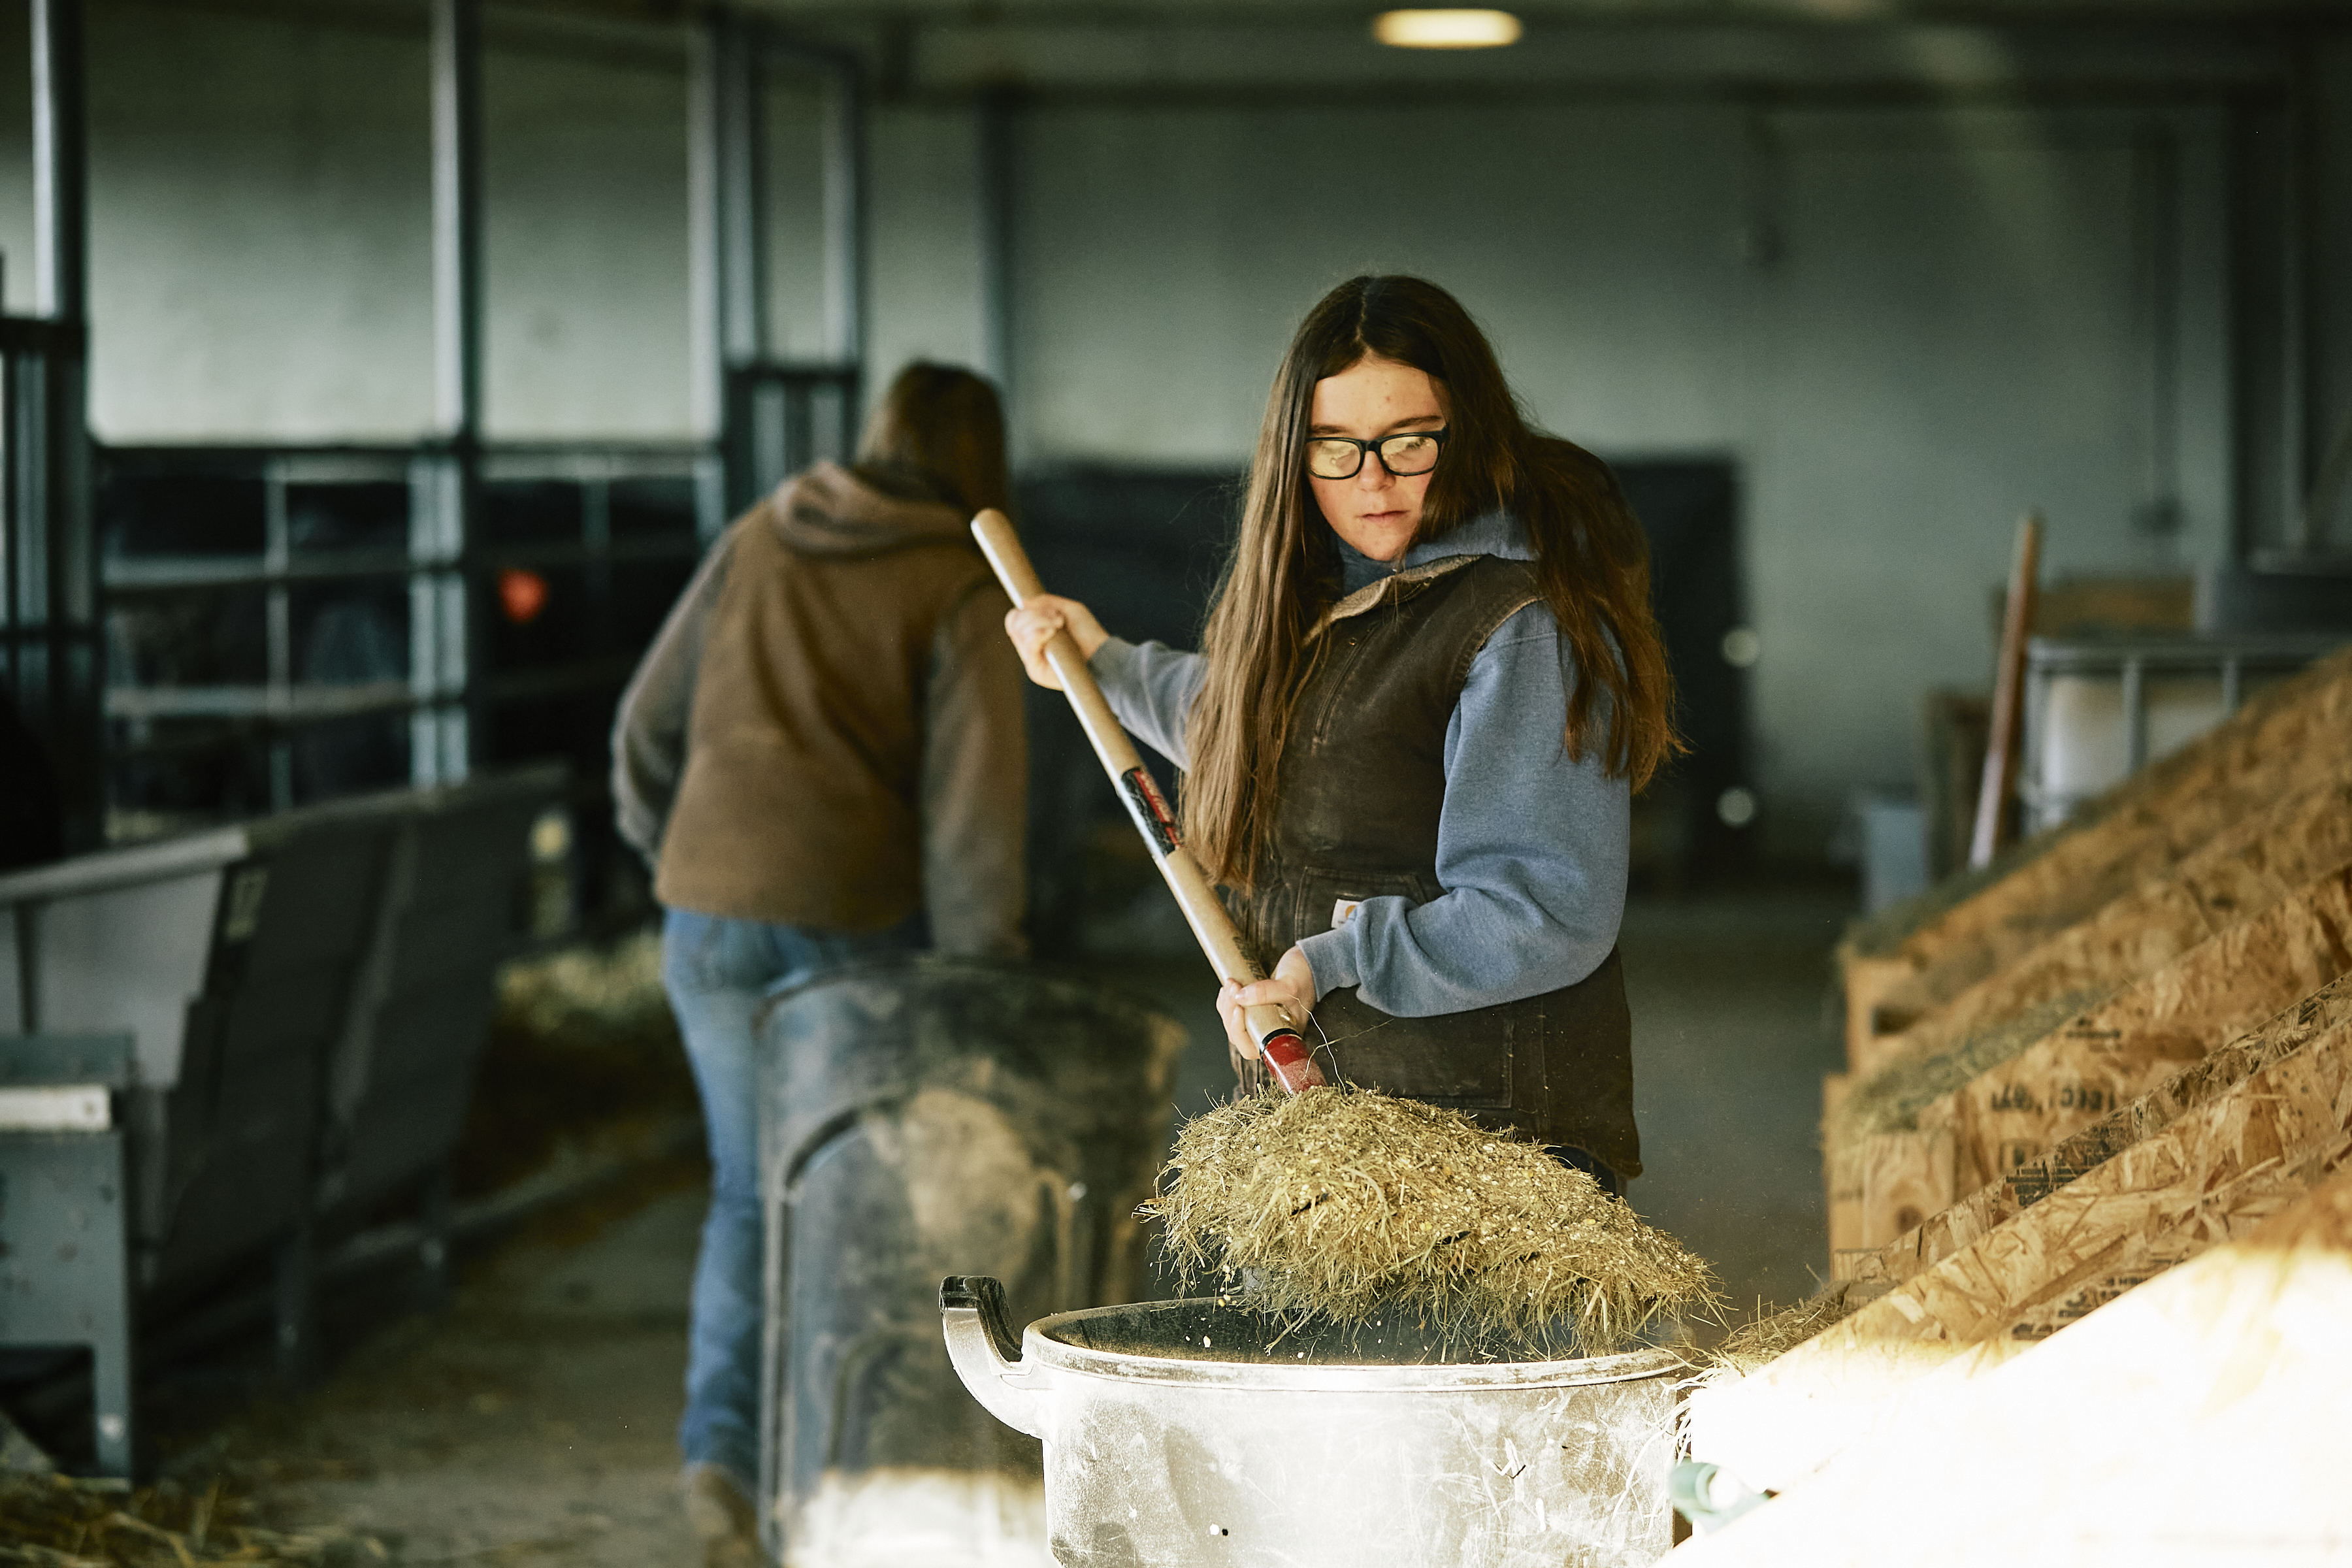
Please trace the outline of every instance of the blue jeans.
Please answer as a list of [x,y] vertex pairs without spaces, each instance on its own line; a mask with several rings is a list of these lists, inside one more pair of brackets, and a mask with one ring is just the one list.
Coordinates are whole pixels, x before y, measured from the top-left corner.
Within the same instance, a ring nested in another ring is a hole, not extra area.
[[919,949],[926,944],[920,915],[894,929],[862,935],[827,932],[674,910],[666,910],[663,931],[663,977],[704,1106],[713,1188],[692,1286],[686,1410],[678,1436],[685,1462],[716,1464],[732,1474],[749,1495],[757,1496],[759,1384],[763,1293],[763,1226],[760,1194],[757,1090],[760,1057],[752,1023],[768,996],[813,975],[864,959]]

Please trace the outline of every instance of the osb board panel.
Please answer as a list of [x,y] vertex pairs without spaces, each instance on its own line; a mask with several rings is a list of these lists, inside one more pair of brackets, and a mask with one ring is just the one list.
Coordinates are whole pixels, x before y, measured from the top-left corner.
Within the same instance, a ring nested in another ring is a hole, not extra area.
[[1954,1191],[1968,1192],[1987,1184],[2155,1087],[2172,1073],[2352,970],[2352,863],[2320,877],[2294,897],[2197,946],[2107,1004],[2077,1017],[2010,1062],[1991,1069],[1921,1113],[1921,1129],[1948,1127],[1954,1134]]
[[2330,1180],[2242,1238],[2247,1250],[2262,1249],[2283,1253],[2297,1249],[2352,1254],[2352,1171],[2339,1170]]
[[2311,1185],[2352,1132],[2352,1024],[2342,1024],[2255,1073],[2217,1100],[2126,1149],[1904,1283],[1766,1369],[1766,1376],[1798,1375],[1808,1360],[1874,1340],[1972,1342],[1990,1338],[2032,1306],[2112,1270],[2104,1268],[2128,1241],[2226,1217],[2233,1197],[2266,1192],[2276,1167],[2299,1168],[2301,1184]]
[[1901,959],[1853,957],[1841,966],[1845,1005],[1846,1061],[1850,1070],[1865,1071],[1873,1042],[1889,1031],[1880,1005],[1888,994],[1897,989],[1914,973],[1910,963]]
[[1877,1135],[1862,1141],[1859,1156],[1862,1172],[1861,1245],[1866,1248],[1881,1247],[1918,1226],[1927,1217],[1949,1208],[1957,1196],[1954,1182],[1956,1163],[1951,1129],[1935,1128],[1919,1131]]
[[[1811,1568],[2063,1563],[2082,1568],[2342,1563],[2352,1536],[2352,1489],[2344,1485],[2344,1412],[2352,1395],[2352,1172],[2344,1172],[2242,1240],[2210,1251],[1981,1376],[1955,1379],[1968,1357],[1869,1411],[1815,1466],[1783,1436],[1817,1413],[1794,1399],[1737,1412],[1758,1471],[1732,1466],[1744,1479],[1783,1494],[1731,1526],[1677,1549],[1673,1563]],[[1705,1389],[1693,1395],[1693,1452],[1712,1459],[1735,1448],[1714,1438],[1724,1428]]]
[[2352,1021],[2340,1023],[1909,1279],[1744,1379],[1713,1379],[1692,1395],[1689,1427],[1694,1455],[1730,1465],[1753,1486],[1772,1486],[1811,1470],[1832,1455],[1869,1436],[1900,1428],[1900,1415],[1934,1385],[1973,1377],[2173,1264],[2265,1222],[2352,1157]]
[[2133,776],[2108,796],[2096,821],[2063,836],[2010,876],[1921,925],[1892,952],[1921,972],[1934,966],[1954,994],[2182,859],[2221,832],[2284,797],[2325,781],[2352,759],[2352,649],[2318,662],[2298,678],[2263,693],[2200,740]]
[[1942,967],[1912,973],[1882,989],[1872,1012],[1913,1019],[1900,1033],[1850,1041],[1849,1066],[1864,1074],[1937,1053],[2043,1002],[2072,995],[2105,995],[2165,964],[2199,943],[2276,903],[2319,875],[2352,858],[2352,765],[2324,783],[2273,803],[2227,828],[2173,867],[2123,894],[2084,921],[2019,955],[2007,966],[1955,991]]
[[1990,1230],[2139,1142],[2159,1132],[2185,1115],[2210,1103],[2260,1070],[2343,1024],[2352,1023],[2352,978],[2338,978],[2250,1032],[2190,1065],[2119,1110],[2057,1143],[2048,1153],[2006,1173],[1882,1248],[1856,1254],[1840,1271],[1845,1278],[1895,1285],[1977,1240]]
[[[1833,1278],[1842,1276],[1841,1256],[1862,1248],[1860,1222],[1861,1209],[1861,1187],[1859,1169],[1852,1160],[1843,1166],[1825,1153],[1823,1163],[1829,1248]],[[1845,1074],[1829,1074],[1823,1079],[1823,1110],[1826,1122],[1851,1081]]]
[[2333,1175],[2352,1153],[2352,1135],[2347,1135],[2310,1163],[2265,1166],[2223,1193],[2211,1194],[2209,1207],[2183,1215],[2152,1215],[2145,1232],[2127,1236],[2085,1265],[2085,1271],[2043,1298],[2024,1307],[1985,1337],[2030,1344],[2043,1340],[2167,1271],[2222,1243],[2242,1240],[2258,1227],[2295,1206],[2310,1189],[2315,1169],[2320,1176]]
[[[1771,1381],[1765,1373],[1702,1381],[1686,1397],[1684,1420],[1690,1458],[1725,1467],[1753,1489],[1784,1491],[1843,1451],[1905,1427],[1915,1407],[1932,1401],[1938,1393],[1983,1374],[2034,1348],[2032,1342],[2002,1341],[1966,1346],[1913,1342],[1872,1342],[1810,1369],[1804,1379]],[[1679,1564],[1687,1547],[1664,1561]]]

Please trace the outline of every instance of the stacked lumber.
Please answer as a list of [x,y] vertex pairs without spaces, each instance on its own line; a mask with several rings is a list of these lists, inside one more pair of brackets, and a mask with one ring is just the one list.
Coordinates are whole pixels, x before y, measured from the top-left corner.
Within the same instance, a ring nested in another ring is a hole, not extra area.
[[2343,1415],[2352,1389],[2352,1168],[2336,1167],[2273,1215],[1980,1377],[1918,1390],[1908,1421],[1876,1442],[1854,1445],[1771,1502],[1678,1549],[1670,1561],[1694,1568],[1832,1568],[1899,1560],[1908,1564],[2064,1563],[2071,1565],[2336,1562],[2352,1538],[2352,1489],[2343,1484]]
[[2270,690],[2206,738],[2118,786],[2084,825],[2032,842],[1989,879],[1961,879],[1968,896],[1916,911],[1914,923],[1863,932],[1844,951],[1848,1070],[1824,1084],[1824,1144],[1833,1273],[2082,1127],[2352,966],[2343,921],[2352,862],[2352,650]]
[[[2025,1011],[2023,1029],[1989,1029],[1946,1052],[1885,1070],[1848,1095],[1832,1120],[1833,1160],[1842,1162],[1841,1184],[1859,1190],[1858,1249],[1882,1247],[1960,1197],[2024,1163],[2262,1020],[2352,970],[2352,844],[2336,865],[2245,919],[2238,920],[2080,1011]],[[2338,827],[2352,838],[2352,783],[2336,792]],[[1853,1250],[1838,1256],[1838,1273],[1847,1273],[1856,1257]]]
[[1855,1310],[1746,1377],[1716,1379],[1692,1394],[1688,1421],[1693,1455],[1727,1466],[1759,1490],[1789,1486],[1841,1452],[1900,1433],[1926,1401],[1990,1371],[2158,1275],[2251,1229],[2297,1201],[2325,1174],[2352,1163],[2352,977],[2337,980],[1888,1246],[1862,1259],[1844,1292]]
[[[2248,1312],[2257,1300],[2352,1325],[2352,650],[2271,691],[2225,726],[2112,794],[2087,825],[2022,847],[2002,864],[1853,942],[1847,953],[1849,1070],[1825,1088],[1824,1150],[1832,1198],[1833,1283],[1819,1298],[1737,1335],[1733,1356],[1688,1399],[1689,1447],[1756,1489],[1790,1494],[1733,1525],[1697,1553],[1759,1563],[1872,1536],[1797,1498],[1880,1514],[1887,1454],[1934,1455],[1936,1493],[1950,1497],[1956,1476],[2008,1474],[2021,1439],[2089,1457],[2060,1465],[2092,1480],[2126,1471],[2127,1384],[2204,1389],[2217,1402],[2170,1412],[2270,1455],[2305,1440],[2305,1391],[2264,1370],[2291,1362]],[[2170,1322],[2172,1366],[2142,1366],[2102,1387],[2087,1370],[2119,1365],[2116,1347]],[[2153,1424],[2160,1472],[2211,1455],[2203,1439],[2183,1445],[2179,1419]],[[2352,1394],[2352,1331],[2300,1367]],[[2094,1527],[2082,1561],[2105,1551],[2107,1533],[2145,1545],[2137,1522]],[[2259,1415],[2216,1413],[2248,1390],[2270,1402]],[[1956,1560],[1980,1560],[1997,1535],[1975,1533]],[[2053,1502],[2067,1494],[2036,1476],[2022,1494]],[[2283,1273],[2275,1248],[2319,1248]],[[2037,1543],[2074,1537],[2044,1513]],[[2086,1420],[2101,1430],[2099,1444],[2066,1446]],[[2328,1528],[2352,1531],[2349,1503]]]
[[2232,826],[2342,771],[2352,759],[2352,649],[2347,649],[2264,691],[2201,739],[2131,776],[2065,827],[2018,845],[1984,871],[1957,877],[1859,929],[1842,948],[1850,1070],[1864,1063],[1878,1035],[1898,1032],[1950,998],[2189,856]]

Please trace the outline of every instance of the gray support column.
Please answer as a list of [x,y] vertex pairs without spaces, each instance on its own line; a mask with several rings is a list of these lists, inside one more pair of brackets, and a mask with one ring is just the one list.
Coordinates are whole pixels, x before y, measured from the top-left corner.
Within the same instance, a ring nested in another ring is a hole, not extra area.
[[87,149],[81,0],[31,0],[36,313],[53,320],[79,321],[87,319],[88,232]]
[[860,64],[853,56],[835,55],[826,58],[830,109],[824,142],[824,197],[826,357],[842,374],[828,397],[803,396],[808,407],[807,450],[793,459],[793,466],[824,456],[847,462],[857,447],[866,380],[862,373],[867,341],[867,265],[866,93]]
[[65,812],[65,847],[71,853],[103,842],[105,791],[97,547],[90,516],[87,407],[88,239],[88,154],[82,0],[30,0],[34,171],[35,313],[64,325],[67,333],[37,352],[12,356],[7,365],[8,522],[14,539],[11,617],[16,624],[15,684],[26,721],[47,740]]
[[1013,277],[1015,176],[1013,142],[1016,104],[1011,89],[999,87],[984,92],[977,106],[978,191],[980,199],[980,298],[983,370],[997,384],[1009,417],[1013,379]]
[[2282,195],[2280,248],[2281,279],[2280,451],[2281,529],[2290,552],[2309,552],[2317,547],[2306,502],[2314,478],[2309,422],[2313,375],[2309,351],[2313,289],[2311,245],[2317,198],[2312,184],[2315,88],[2313,55],[2315,40],[2305,31],[2291,35],[2286,52],[2287,86],[2281,176]]
[[721,340],[722,305],[720,216],[720,48],[716,23],[692,29],[688,36],[688,139],[689,346],[693,422],[698,434],[713,437],[719,432],[722,415],[724,348]]
[[753,487],[754,389],[740,370],[765,358],[767,344],[765,174],[757,36],[750,23],[722,8],[707,20],[695,54],[693,149],[694,249],[698,383],[705,416],[716,426],[721,449],[718,504],[704,503],[701,525],[706,536],[714,536],[727,516],[749,503]]
[[482,320],[481,71],[478,0],[432,0],[433,181],[436,420],[442,436],[460,444],[479,440],[481,415]]
[[2231,357],[2232,561],[2241,566],[2289,542],[2283,525],[2292,504],[2284,483],[2287,414],[2283,405],[2291,356],[2281,336],[2291,311],[2282,289],[2290,276],[2281,243],[2289,225],[2281,147],[2286,136],[2286,116],[2276,98],[2235,100],[2229,108],[2230,302]]
[[767,214],[766,207],[767,165],[760,41],[754,26],[730,13],[720,12],[711,23],[716,74],[718,209],[721,352],[725,364],[740,364],[765,358],[769,350]]
[[478,709],[481,596],[469,592],[464,570],[475,535],[478,506],[483,406],[482,125],[481,42],[478,0],[432,0],[431,30],[434,300],[436,450],[413,490],[419,511],[412,525],[412,685],[430,704],[418,710],[412,729],[412,776],[419,784],[463,779],[484,740],[484,715]]
[[2146,441],[2140,494],[2134,505],[2133,521],[2144,570],[2160,575],[2179,570],[2180,492],[2179,437],[2179,149],[2169,119],[2158,114],[2149,116],[2133,137],[2133,209],[2136,331],[2140,342],[2146,400]]
[[[838,364],[861,363],[866,352],[867,293],[866,244],[866,91],[857,61],[844,57],[832,62],[830,114],[825,141],[824,196],[827,356]],[[853,409],[844,415],[855,424]]]

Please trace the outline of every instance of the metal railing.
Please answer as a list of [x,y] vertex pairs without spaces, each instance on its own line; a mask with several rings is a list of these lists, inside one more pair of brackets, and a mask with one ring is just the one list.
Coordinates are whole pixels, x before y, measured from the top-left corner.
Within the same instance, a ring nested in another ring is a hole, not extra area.
[[718,453],[706,447],[537,446],[491,448],[472,463],[474,538],[459,537],[457,489],[469,476],[448,449],[425,447],[120,448],[101,453],[99,508],[110,675],[104,699],[109,793],[118,836],[196,816],[271,809],[395,783],[450,783],[478,764],[566,753],[595,778],[612,699],[723,517]]
[[726,435],[722,446],[730,511],[741,510],[788,476],[824,458],[845,460],[856,444],[862,379],[858,364],[755,362],[730,366],[726,379]]
[[2024,758],[2018,790],[2034,831],[2063,825],[2095,796],[2230,716],[2259,687],[2286,678],[2343,643],[2336,634],[2193,634],[2129,633],[2032,638],[2028,646]]

